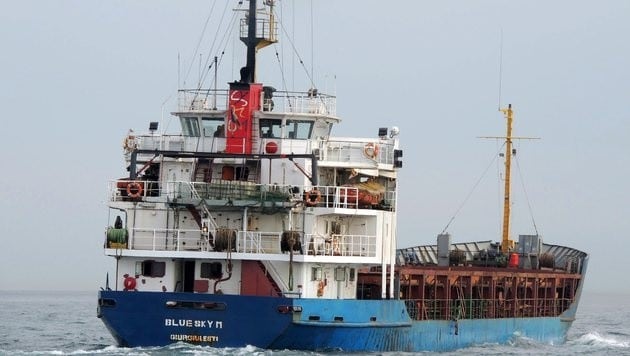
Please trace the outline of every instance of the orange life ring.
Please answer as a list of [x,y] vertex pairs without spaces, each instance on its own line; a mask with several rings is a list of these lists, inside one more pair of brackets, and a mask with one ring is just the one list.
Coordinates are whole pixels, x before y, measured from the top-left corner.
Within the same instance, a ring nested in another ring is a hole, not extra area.
[[317,291],[317,295],[318,297],[322,297],[324,295],[324,291],[325,285],[326,285],[324,280],[321,280],[318,284]]
[[128,276],[126,277],[125,278],[123,283],[124,285],[125,291],[131,290],[135,290],[136,286],[136,280],[134,277]]
[[379,147],[379,146],[374,143],[369,143],[365,144],[364,151],[364,155],[368,157],[368,158],[375,159],[378,157]]
[[306,206],[313,207],[317,205],[321,202],[321,192],[317,189],[315,188],[310,191],[305,193],[304,201]]
[[133,181],[128,184],[126,189],[127,195],[131,198],[138,198],[142,196],[143,190],[143,186],[140,182],[134,181]]

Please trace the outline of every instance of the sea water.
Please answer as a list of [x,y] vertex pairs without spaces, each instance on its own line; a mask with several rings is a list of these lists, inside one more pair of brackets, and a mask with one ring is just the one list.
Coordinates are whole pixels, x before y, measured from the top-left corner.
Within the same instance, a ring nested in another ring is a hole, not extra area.
[[[103,324],[96,316],[96,292],[26,292],[0,291],[0,355],[173,355],[263,355],[278,356],[301,355],[328,355],[341,353],[321,353],[284,350],[278,351],[263,350],[252,347],[225,349],[217,349],[181,344],[177,344],[166,347],[122,348],[117,347]],[[569,333],[567,342],[563,344],[540,343],[526,338],[515,336],[507,345],[487,344],[478,345],[440,355],[463,355],[472,354],[495,355],[560,355],[593,354],[630,355],[630,295],[588,293],[584,292],[577,317]],[[401,353],[364,353],[354,355],[397,355]]]

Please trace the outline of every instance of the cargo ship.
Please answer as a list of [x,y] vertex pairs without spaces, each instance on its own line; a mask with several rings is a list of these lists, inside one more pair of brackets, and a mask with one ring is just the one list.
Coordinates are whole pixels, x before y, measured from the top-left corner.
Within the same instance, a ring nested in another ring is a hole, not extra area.
[[255,0],[250,0],[240,25],[240,37],[247,48],[246,63],[228,89],[179,89],[176,116],[181,124],[181,132],[174,134],[160,133],[157,121],[150,123],[146,135],[130,131],[122,145],[128,173],[109,182],[108,197],[109,216],[104,238],[104,253],[112,258],[116,271],[99,292],[97,313],[120,347],[161,346],[179,342],[222,348],[251,346],[266,349],[408,352],[453,350],[481,343],[505,343],[518,336],[554,343],[564,341],[577,310],[589,255],[573,248],[545,243],[539,235],[520,235],[516,242],[510,236],[510,171],[513,111],[510,105],[503,110],[508,129],[505,138],[505,190],[503,235],[499,241],[452,242],[449,233],[438,234],[435,244],[397,249],[398,174],[403,158],[398,127],[380,128],[374,138],[331,137],[332,128],[342,120],[336,115],[336,97],[312,88],[303,92],[281,90],[256,82],[256,52],[277,41],[278,29],[272,0],[259,8]]

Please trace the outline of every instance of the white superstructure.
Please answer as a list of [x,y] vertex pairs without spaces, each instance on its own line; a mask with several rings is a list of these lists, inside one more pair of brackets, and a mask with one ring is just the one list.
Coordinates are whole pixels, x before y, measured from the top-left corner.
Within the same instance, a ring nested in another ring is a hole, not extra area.
[[[124,144],[126,163],[130,176],[110,182],[109,193],[111,220],[105,252],[117,259],[116,288],[131,287],[138,290],[179,291],[203,293],[250,294],[279,293],[304,297],[339,298],[357,298],[356,273],[361,268],[380,265],[385,279],[389,265],[393,264],[396,244],[396,172],[402,153],[398,148],[397,130],[380,129],[379,137],[371,138],[336,138],[330,136],[332,126],[341,120],[335,116],[335,98],[312,90],[304,93],[271,91],[264,86],[260,94],[261,110],[252,110],[251,138],[243,138],[242,150],[230,143],[239,141],[227,133],[233,123],[227,91],[181,90],[178,111],[173,113],[181,122],[182,132],[178,135],[159,134],[155,122],[150,133],[142,135],[130,133]],[[255,277],[257,268],[268,278],[267,282]],[[250,145],[250,152],[246,151],[246,140]]]

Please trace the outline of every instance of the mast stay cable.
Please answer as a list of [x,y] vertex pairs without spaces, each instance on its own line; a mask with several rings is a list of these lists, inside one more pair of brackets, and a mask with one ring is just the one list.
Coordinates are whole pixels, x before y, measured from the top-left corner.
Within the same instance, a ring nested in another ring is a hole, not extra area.
[[[282,83],[284,91],[288,92],[288,88],[286,82],[285,76],[283,63],[281,62],[280,57],[277,50],[277,47],[274,43],[274,47],[275,53],[278,63],[280,70],[282,81]],[[287,101],[291,112],[292,111],[292,107],[291,100]]]
[[[281,20],[277,22],[281,23],[280,24],[280,27],[291,45],[291,47],[298,60],[302,67],[306,75],[309,80],[312,87],[314,88],[317,86],[315,86],[313,78],[306,67],[306,66],[300,54],[295,45],[295,44],[289,35],[285,28],[282,20]],[[275,13],[275,9],[274,11],[274,15],[278,15],[276,14]]]
[[520,167],[519,161],[516,155],[515,154],[515,158],[517,169],[519,176],[521,185],[525,196],[529,211],[530,216],[536,235],[539,235],[535,219],[533,213],[533,212],[528,195],[524,182]]
[[[209,53],[214,53],[214,50],[217,38],[218,38],[219,30],[221,28],[228,8],[229,2],[226,1],[221,18],[217,26],[217,30],[209,51]],[[199,82],[197,89],[200,90],[203,85],[201,84],[205,82],[208,73],[210,72],[211,67],[210,60],[215,56],[208,55],[204,64],[204,68],[207,68]],[[231,33],[232,29],[232,23],[231,25],[232,19],[236,18],[236,12],[234,12],[230,21],[230,25],[224,33],[224,35],[221,41],[226,37],[228,33]],[[219,46],[220,48],[221,43],[220,41]]]
[[[216,2],[217,1],[213,1],[210,11],[207,17],[200,35],[195,49],[193,54],[191,58],[196,58],[198,53],[206,31],[209,21],[212,16]],[[195,60],[191,60],[190,64],[186,73],[184,77],[184,83],[185,83],[189,76],[193,66]]]
[[499,151],[494,154],[492,159],[474,185],[466,197],[457,209],[444,228],[441,233],[441,234],[445,233],[448,228],[453,221],[470,198],[476,189],[491,167],[493,166],[499,155],[500,151],[505,144],[505,142],[499,149]]

